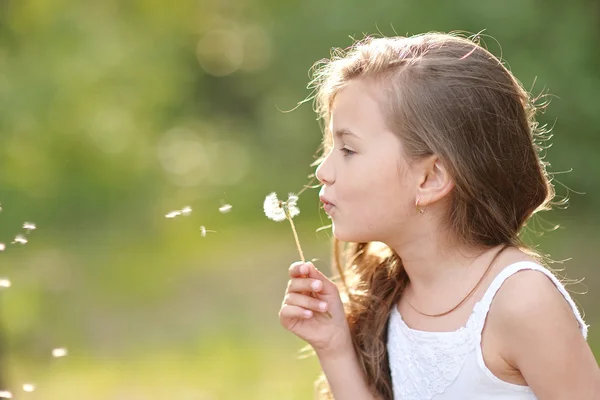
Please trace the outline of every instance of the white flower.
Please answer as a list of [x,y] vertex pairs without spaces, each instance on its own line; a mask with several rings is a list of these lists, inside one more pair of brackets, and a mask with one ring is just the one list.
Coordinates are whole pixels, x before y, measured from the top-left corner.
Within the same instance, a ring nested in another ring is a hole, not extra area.
[[232,210],[232,205],[228,204],[225,204],[219,208],[219,211],[222,213],[227,213]]
[[264,210],[265,214],[268,218],[278,222],[282,221],[286,219],[286,213],[285,208],[287,208],[290,218],[292,218],[300,213],[297,203],[298,197],[291,192],[287,201],[285,202],[278,200],[277,195],[274,191],[266,197],[264,203]]

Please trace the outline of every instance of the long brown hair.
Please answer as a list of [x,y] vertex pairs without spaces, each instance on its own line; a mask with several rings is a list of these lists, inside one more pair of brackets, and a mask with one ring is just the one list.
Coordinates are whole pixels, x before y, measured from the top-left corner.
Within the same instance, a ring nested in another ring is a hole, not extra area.
[[[445,221],[460,242],[468,246],[491,247],[504,244],[517,247],[540,260],[543,256],[524,244],[519,235],[526,222],[536,211],[549,209],[555,193],[541,155],[544,133],[535,120],[536,102],[499,59],[474,40],[454,34],[429,33],[410,37],[368,37],[355,43],[347,49],[335,49],[330,59],[319,60],[313,67],[310,88],[315,89],[315,107],[324,132],[320,158],[312,166],[320,164],[329,152],[333,141],[329,127],[332,105],[338,92],[351,81],[361,79],[368,80],[380,88],[384,99],[380,103],[388,125],[403,143],[407,159],[414,160],[435,154],[443,161],[455,183]],[[334,278],[340,289],[358,358],[373,392],[385,400],[394,399],[386,349],[388,317],[392,308],[399,300],[408,280],[400,256],[380,242],[358,243],[343,243],[334,238],[333,249],[333,263],[338,274]],[[315,386],[318,399],[332,399],[325,375],[321,375]]]

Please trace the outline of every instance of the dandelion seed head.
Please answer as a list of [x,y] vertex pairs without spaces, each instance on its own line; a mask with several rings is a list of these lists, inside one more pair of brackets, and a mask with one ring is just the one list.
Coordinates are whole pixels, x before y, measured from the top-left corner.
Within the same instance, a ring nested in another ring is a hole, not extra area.
[[0,279],[0,287],[5,288],[9,288],[11,285],[11,281],[7,279]]
[[36,225],[34,223],[28,222],[24,222],[23,227],[25,229],[29,231],[30,230],[34,230],[36,229]]
[[283,208],[282,202],[278,200],[277,196],[278,195],[274,192],[266,196],[263,206],[265,214],[268,218],[278,222],[282,221],[286,219],[285,211]]
[[11,399],[13,398],[12,393],[8,391],[0,391],[0,398]]
[[233,206],[229,204],[225,204],[219,208],[219,211],[222,213],[227,213],[231,211],[232,207]]
[[301,212],[297,206],[298,196],[292,193],[289,193],[289,197],[287,201],[283,202],[278,199],[276,193],[270,193],[265,199],[263,207],[266,216],[271,219],[278,222],[282,221],[286,219],[286,207],[290,218],[297,216]]
[[293,193],[289,193],[288,198],[286,202],[288,209],[289,214],[290,212],[290,217],[293,217],[292,218],[296,216],[300,213],[300,211],[297,205],[298,197],[298,196]]
[[17,235],[14,240],[13,243],[16,243],[25,244],[29,241],[22,235]]
[[63,348],[56,348],[52,350],[52,356],[56,358],[63,357],[67,355],[67,349]]
[[33,392],[35,389],[35,385],[28,383],[27,384],[23,384],[23,390],[27,392]]

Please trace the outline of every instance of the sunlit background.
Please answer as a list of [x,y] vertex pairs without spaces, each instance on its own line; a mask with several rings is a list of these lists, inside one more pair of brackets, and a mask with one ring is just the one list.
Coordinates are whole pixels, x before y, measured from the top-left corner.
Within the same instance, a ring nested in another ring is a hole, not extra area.
[[[600,4],[596,0],[424,1],[313,1],[0,0],[0,242],[6,245],[0,252],[0,354],[2,386],[19,399],[135,400],[142,399],[216,400],[221,399],[309,399],[319,368],[316,358],[296,359],[303,343],[280,327],[277,315],[287,282],[287,267],[298,258],[289,224],[270,221],[262,213],[262,202],[268,192],[298,192],[308,181],[321,133],[309,102],[288,113],[307,96],[308,70],[315,61],[328,56],[331,47],[346,47],[365,33],[412,34],[433,30],[483,32],[489,50],[504,57],[523,85],[537,94],[547,88],[555,97],[541,121],[554,126],[553,146],[546,156],[556,177],[558,195],[571,197],[570,207],[543,215],[534,228],[539,232],[560,223],[561,229],[529,239],[558,260],[567,260],[562,276],[585,281],[568,287],[585,312],[590,329],[589,344],[600,359],[600,275],[597,252],[600,241],[599,131],[600,53]],[[319,207],[316,190],[310,188],[299,197],[300,214],[295,220],[305,254],[326,271],[330,254],[329,231],[315,231],[329,222]]]

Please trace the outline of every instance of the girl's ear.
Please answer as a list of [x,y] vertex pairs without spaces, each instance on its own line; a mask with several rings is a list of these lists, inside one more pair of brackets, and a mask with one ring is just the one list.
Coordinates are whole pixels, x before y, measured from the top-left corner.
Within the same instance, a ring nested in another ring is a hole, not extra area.
[[421,199],[419,204],[424,207],[428,205],[436,202],[447,196],[454,187],[454,182],[448,170],[441,159],[437,155],[433,155],[426,158],[420,162],[421,171],[419,183],[417,190],[417,196]]

